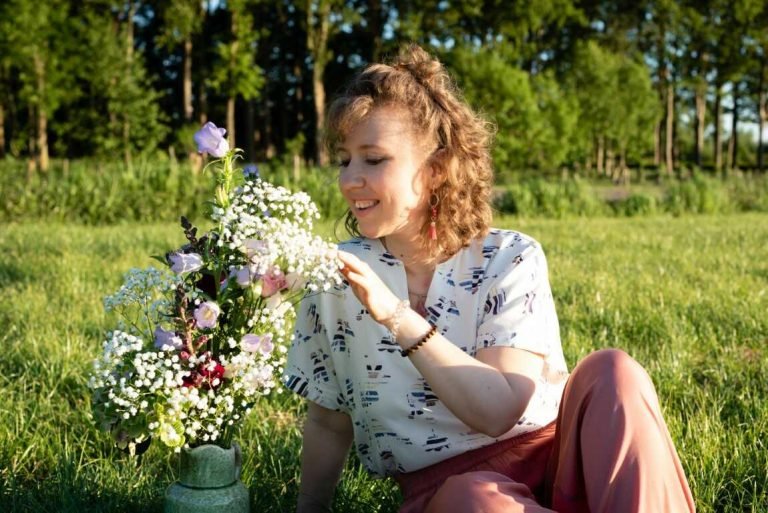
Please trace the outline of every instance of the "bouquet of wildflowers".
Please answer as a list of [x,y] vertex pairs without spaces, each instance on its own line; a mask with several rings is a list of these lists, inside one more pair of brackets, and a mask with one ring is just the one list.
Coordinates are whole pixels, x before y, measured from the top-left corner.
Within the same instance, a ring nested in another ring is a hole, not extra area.
[[152,437],[175,449],[211,442],[228,448],[233,435],[258,398],[276,387],[285,356],[295,305],[305,293],[326,290],[340,282],[334,246],[312,234],[312,220],[320,215],[306,193],[293,193],[259,179],[257,170],[247,168],[244,174],[234,168],[239,150],[230,150],[222,130],[209,122],[194,136],[200,150],[218,158],[207,166],[215,173],[217,184],[211,215],[215,228],[203,235],[184,217],[181,222],[188,243],[158,259],[163,267],[129,271],[120,290],[105,298],[105,309],[122,314],[121,324],[105,338],[102,356],[95,360],[89,384],[93,392],[93,413],[98,426],[112,434],[118,446],[134,453],[144,451]]

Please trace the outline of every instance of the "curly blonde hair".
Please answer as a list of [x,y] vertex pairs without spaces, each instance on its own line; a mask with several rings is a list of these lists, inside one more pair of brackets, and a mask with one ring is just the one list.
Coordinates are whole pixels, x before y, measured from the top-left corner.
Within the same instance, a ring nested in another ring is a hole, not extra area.
[[[427,163],[435,171],[436,185],[431,192],[438,198],[437,219],[438,239],[432,241],[429,236],[430,215],[426,216],[422,229],[425,252],[430,260],[439,260],[451,256],[473,239],[486,235],[492,219],[491,197],[493,173],[490,149],[494,132],[493,125],[472,110],[440,61],[415,44],[403,46],[394,61],[388,64],[372,64],[355,77],[341,95],[334,99],[328,110],[324,136],[326,146],[332,155],[336,147],[355,126],[375,109],[383,106],[400,108],[410,116],[414,135],[420,136],[419,145],[439,148],[431,155]],[[355,217],[348,211],[345,218],[345,226],[352,235],[360,236]]]

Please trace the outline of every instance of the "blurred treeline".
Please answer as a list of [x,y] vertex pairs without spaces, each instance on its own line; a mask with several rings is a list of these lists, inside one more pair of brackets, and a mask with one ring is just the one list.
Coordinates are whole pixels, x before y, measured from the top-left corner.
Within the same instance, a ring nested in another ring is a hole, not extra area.
[[600,176],[626,183],[631,176],[684,177],[703,169],[728,175],[732,169],[765,170],[764,147],[743,127],[765,125],[768,66],[768,4],[763,0],[534,0],[530,1],[360,0],[154,0],[3,0],[0,4],[0,155],[23,161],[28,177],[49,167],[50,159],[120,160],[129,168],[161,153],[171,162],[194,155],[191,134],[206,119],[225,127],[249,160],[278,162],[291,167],[328,164],[328,157],[317,142],[326,103],[350,76],[368,63],[393,54],[401,42],[416,41],[438,55],[453,70],[469,101],[495,121],[499,129],[493,157],[501,178],[523,170],[537,174]]

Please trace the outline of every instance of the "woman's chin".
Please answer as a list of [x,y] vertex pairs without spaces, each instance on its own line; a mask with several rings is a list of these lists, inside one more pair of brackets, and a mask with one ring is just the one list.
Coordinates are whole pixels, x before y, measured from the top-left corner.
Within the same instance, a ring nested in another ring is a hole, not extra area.
[[375,239],[380,238],[383,234],[381,230],[376,227],[369,227],[358,225],[358,230],[363,237],[371,239]]

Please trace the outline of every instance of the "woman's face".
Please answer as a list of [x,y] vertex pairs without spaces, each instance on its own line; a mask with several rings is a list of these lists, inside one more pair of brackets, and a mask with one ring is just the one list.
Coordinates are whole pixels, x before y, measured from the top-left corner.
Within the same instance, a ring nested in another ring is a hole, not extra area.
[[406,240],[414,240],[418,235],[427,215],[429,169],[423,165],[428,155],[416,137],[407,114],[394,107],[379,107],[371,112],[350,130],[337,149],[340,171],[339,183],[340,189],[358,223],[359,233],[370,238],[389,236],[402,237]]

